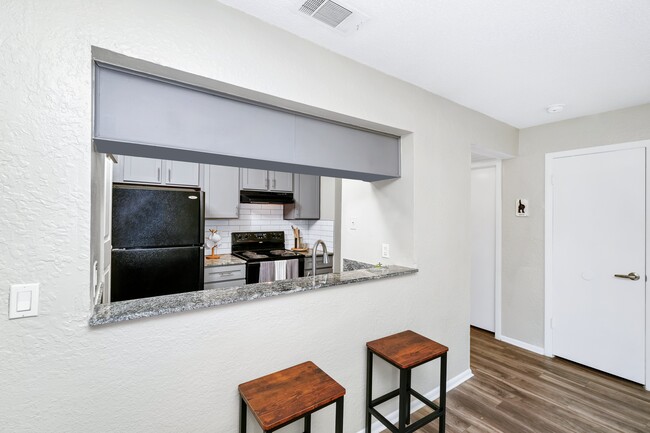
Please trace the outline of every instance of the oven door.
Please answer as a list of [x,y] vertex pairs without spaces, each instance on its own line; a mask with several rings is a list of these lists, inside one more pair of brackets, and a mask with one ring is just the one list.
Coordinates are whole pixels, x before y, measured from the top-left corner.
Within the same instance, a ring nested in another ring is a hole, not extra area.
[[[246,265],[246,284],[250,284],[262,282],[276,281],[275,268],[275,261],[262,261],[260,262],[248,262]],[[286,275],[287,273],[287,279],[303,277],[305,275],[304,268],[304,257],[294,258],[285,261],[288,265]],[[297,263],[297,276],[293,277],[289,271],[289,262],[296,259]]]

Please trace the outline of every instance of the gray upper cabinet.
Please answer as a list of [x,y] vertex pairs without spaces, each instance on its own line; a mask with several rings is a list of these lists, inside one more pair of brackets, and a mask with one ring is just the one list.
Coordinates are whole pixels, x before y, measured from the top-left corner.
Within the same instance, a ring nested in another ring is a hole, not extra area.
[[320,176],[298,174],[294,174],[294,204],[284,204],[284,219],[290,220],[303,219],[320,219]]
[[293,174],[284,172],[250,169],[242,168],[240,171],[240,175],[241,189],[249,190],[275,191],[280,192],[293,192]]
[[239,214],[239,168],[210,165],[205,165],[204,170],[205,212],[205,218],[238,218]]
[[269,186],[268,175],[268,170],[246,169],[240,169],[241,177],[241,189],[252,190],[267,190]]
[[187,162],[174,161],[126,156],[118,156],[118,163],[114,167],[114,182],[179,186],[200,187],[200,164]]
[[191,186],[197,186],[200,184],[200,180],[199,176],[200,172],[199,164],[179,161],[166,161],[166,167],[167,177],[166,182],[168,185]]
[[[156,159],[133,157],[123,157],[121,160],[122,164],[123,176],[114,176],[118,178],[121,177],[124,182],[159,184],[162,184],[162,160]],[[119,164],[115,167],[118,168]]]
[[270,185],[269,189],[273,191],[292,192],[293,190],[293,174],[284,172],[273,171],[269,171],[269,179]]

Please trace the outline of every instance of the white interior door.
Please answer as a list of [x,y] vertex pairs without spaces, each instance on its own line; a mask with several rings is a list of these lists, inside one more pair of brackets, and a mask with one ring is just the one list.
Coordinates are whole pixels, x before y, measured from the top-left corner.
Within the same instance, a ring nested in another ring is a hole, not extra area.
[[476,166],[471,169],[471,238],[472,246],[471,269],[471,312],[470,321],[471,325],[494,332],[495,328],[496,259],[497,195],[497,165]]
[[[640,383],[645,383],[645,245],[646,149],[637,148],[556,158],[552,164],[552,208],[552,354]],[[615,274],[627,275],[631,273],[639,274],[640,279],[617,278]]]

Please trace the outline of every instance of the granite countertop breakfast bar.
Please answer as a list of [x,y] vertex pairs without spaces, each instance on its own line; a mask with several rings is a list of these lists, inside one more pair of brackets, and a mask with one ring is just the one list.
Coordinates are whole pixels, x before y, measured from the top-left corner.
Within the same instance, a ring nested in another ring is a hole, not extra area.
[[207,308],[294,293],[316,290],[329,287],[406,275],[419,272],[414,268],[392,265],[379,267],[346,259],[344,263],[344,271],[340,273],[333,273],[280,281],[251,284],[242,286],[196,291],[163,296],[96,305],[89,321],[89,326],[96,326],[149,317]]

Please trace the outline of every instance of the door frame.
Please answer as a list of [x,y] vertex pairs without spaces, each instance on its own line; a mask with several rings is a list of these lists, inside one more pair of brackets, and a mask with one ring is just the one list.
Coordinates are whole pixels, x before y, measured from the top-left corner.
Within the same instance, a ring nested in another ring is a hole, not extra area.
[[646,266],[646,299],[645,312],[646,316],[645,343],[645,388],[650,392],[650,296],[648,292],[647,275],[650,269],[650,258],[648,253],[650,225],[650,168],[648,151],[650,150],[650,140],[639,141],[582,148],[573,150],[549,153],[545,154],[545,277],[544,288],[545,292],[544,329],[544,354],[549,357],[553,357],[552,338],[552,297],[553,287],[552,283],[553,259],[553,190],[552,186],[553,176],[553,164],[556,159],[568,157],[640,148],[646,149],[646,240],[645,244]]
[[491,167],[495,167],[495,282],[494,280],[495,290],[494,308],[495,316],[494,320],[495,326],[495,339],[502,340],[502,259],[502,162],[499,158],[493,160],[473,162],[470,170]]

